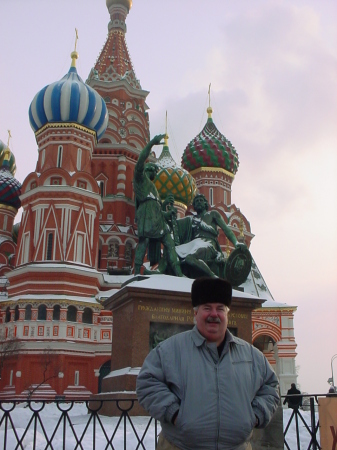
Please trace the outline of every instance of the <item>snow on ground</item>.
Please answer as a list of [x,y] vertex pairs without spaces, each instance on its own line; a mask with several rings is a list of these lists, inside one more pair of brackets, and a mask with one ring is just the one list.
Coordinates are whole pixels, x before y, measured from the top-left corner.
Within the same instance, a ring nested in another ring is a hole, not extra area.
[[[308,449],[311,438],[309,433],[305,426],[298,416],[298,425],[300,440],[300,449]],[[296,423],[294,417],[288,430],[285,438],[288,445],[291,450],[297,450],[296,427]],[[289,408],[283,410],[283,422],[284,430],[287,426],[293,410]],[[300,413],[305,421],[308,427],[311,428],[310,426],[311,422],[310,411],[306,411],[300,410]],[[318,417],[318,413],[316,413],[315,422],[317,425]],[[319,431],[318,429],[317,440],[319,444]]]
[[[52,443],[52,448],[56,450],[73,450],[77,444],[75,433],[79,441],[89,421],[88,427],[79,447],[85,450],[112,448],[119,450],[124,450],[124,424],[123,419],[117,428],[119,417],[98,416],[106,433],[102,430],[100,423],[96,421],[96,441],[93,445],[93,422],[90,418],[85,403],[75,403],[68,413],[71,421],[67,421],[66,432],[66,444],[63,448],[63,419],[58,426],[61,413],[57,406],[52,403],[46,405],[40,413],[43,427],[38,422],[36,442],[34,448],[34,420],[30,425],[29,430],[24,437],[21,448],[28,450],[41,450],[46,448],[47,442],[45,434]],[[21,439],[29,422],[32,418],[33,412],[23,403],[17,405],[11,413],[8,422],[7,442],[5,444],[5,422],[0,412],[0,448],[11,450],[16,448],[19,439]],[[127,421],[126,432],[126,450],[135,450],[139,442],[136,436],[135,430],[141,440],[149,421],[149,417],[131,417],[134,425],[135,432]],[[143,441],[145,450],[155,450],[155,426],[153,420]],[[300,448],[308,448],[310,437],[303,423],[299,419]],[[286,440],[291,450],[297,449],[295,420],[287,433]],[[288,423],[292,410],[284,409],[284,428]],[[300,411],[308,426],[310,423],[310,411]],[[70,409],[70,404],[65,403],[58,405],[64,410]],[[31,408],[39,411],[41,404],[34,403]],[[2,404],[2,408],[11,409],[11,405]],[[112,446],[106,446],[113,435]],[[16,432],[18,438],[14,437]],[[157,431],[159,434],[160,426]]]

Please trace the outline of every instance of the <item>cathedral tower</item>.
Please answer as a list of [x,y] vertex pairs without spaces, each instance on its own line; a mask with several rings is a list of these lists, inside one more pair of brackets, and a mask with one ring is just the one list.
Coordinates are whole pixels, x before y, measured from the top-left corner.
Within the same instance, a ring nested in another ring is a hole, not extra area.
[[[250,229],[250,225],[248,221],[238,208],[232,202],[232,184],[239,165],[238,153],[232,144],[217,128],[212,118],[212,109],[210,105],[207,109],[208,117],[206,124],[202,130],[186,147],[183,153],[182,160],[182,167],[190,172],[195,179],[198,191],[205,196],[210,206],[217,209],[235,234],[238,240],[244,241],[249,248],[252,237]],[[229,253],[233,247],[224,235],[220,233],[219,238],[219,242],[223,252]]]
[[92,174],[92,155],[98,139],[103,135],[107,126],[108,116],[105,102],[97,92],[83,82],[76,70],[76,60],[78,56],[75,45],[70,70],[62,79],[45,87],[35,95],[29,109],[29,117],[38,145],[38,157],[36,169],[25,178],[21,191],[22,215],[16,253],[16,268],[7,274],[8,282],[8,297],[2,304],[2,324],[0,332],[8,339],[19,340],[23,350],[6,362],[6,369],[0,381],[0,397],[25,398],[31,395],[41,395],[53,398],[58,394],[67,397],[88,396],[93,392],[97,392],[100,369],[107,361],[110,352],[112,333],[112,316],[104,311],[97,299],[103,280],[102,274],[96,271],[98,252],[99,215],[103,205],[98,185]]
[[108,126],[104,135],[95,148],[92,160],[92,172],[99,186],[103,204],[103,209],[100,215],[99,250],[98,268],[104,272],[108,269],[110,273],[130,273],[134,250],[137,243],[135,217],[135,208],[132,182],[135,164],[138,159],[139,153],[149,140],[149,122],[147,110],[146,99],[148,92],[142,89],[133,67],[125,39],[126,29],[125,21],[132,5],[132,0],[105,0],[110,16],[107,39],[94,67],[91,71],[87,83],[97,91],[104,99],[107,106],[109,117]]
[[[21,204],[19,196],[21,192],[21,184],[14,177],[16,169],[15,157],[9,148],[10,132],[7,146],[0,140],[0,279],[7,273],[14,268],[15,248],[15,243],[13,239],[14,220],[19,208]],[[4,283],[0,283],[0,291],[5,292],[3,284],[8,284],[4,279]]]

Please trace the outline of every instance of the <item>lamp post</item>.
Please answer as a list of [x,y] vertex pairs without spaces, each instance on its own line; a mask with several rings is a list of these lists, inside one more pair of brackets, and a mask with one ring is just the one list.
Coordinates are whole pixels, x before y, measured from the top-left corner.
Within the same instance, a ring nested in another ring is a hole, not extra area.
[[332,381],[332,386],[335,387],[334,379],[333,368],[333,361],[337,358],[337,354],[336,354],[332,356],[331,361],[331,365]]

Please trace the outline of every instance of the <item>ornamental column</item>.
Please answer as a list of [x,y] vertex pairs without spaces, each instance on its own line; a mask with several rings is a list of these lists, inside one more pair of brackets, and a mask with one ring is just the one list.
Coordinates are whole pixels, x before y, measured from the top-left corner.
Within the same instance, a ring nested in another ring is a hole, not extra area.
[[118,165],[117,186],[117,195],[124,196],[125,196],[125,192],[126,184],[125,185],[126,179],[126,157],[124,156],[120,156],[118,160],[119,164]]

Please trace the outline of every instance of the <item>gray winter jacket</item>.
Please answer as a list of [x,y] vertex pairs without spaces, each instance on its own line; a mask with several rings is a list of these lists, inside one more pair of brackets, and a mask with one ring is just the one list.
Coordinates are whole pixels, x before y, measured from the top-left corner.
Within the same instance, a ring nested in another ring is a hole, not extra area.
[[[155,418],[161,421],[162,431],[167,440],[183,450],[234,450],[249,442],[258,417],[258,427],[263,428],[270,422],[279,402],[277,377],[266,359],[260,351],[245,341],[235,337],[227,330],[225,346],[219,359],[216,343],[208,344],[195,326],[194,329],[174,336],[159,344],[146,358],[137,380],[137,393],[140,404]],[[178,409],[179,412],[174,426],[171,421]]]

